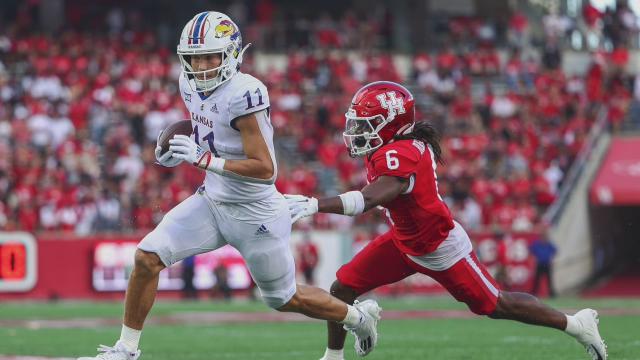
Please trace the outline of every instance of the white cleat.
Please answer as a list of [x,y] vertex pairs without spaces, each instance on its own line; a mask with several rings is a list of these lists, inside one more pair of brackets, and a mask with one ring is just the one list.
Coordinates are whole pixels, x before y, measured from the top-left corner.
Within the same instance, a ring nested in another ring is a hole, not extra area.
[[353,327],[345,325],[344,328],[350,332],[356,337],[354,347],[358,356],[366,356],[373,350],[377,343],[377,324],[380,319],[381,309],[375,300],[366,300],[360,303],[356,300],[353,306],[363,315],[360,324]]
[[573,316],[579,321],[582,326],[582,333],[576,336],[577,341],[583,345],[593,360],[607,360],[607,348],[605,343],[599,333],[598,327],[599,319],[597,311],[590,309],[582,309]]
[[81,357],[76,360],[136,360],[141,356],[141,351],[132,352],[128,351],[122,342],[118,341],[113,347],[102,345],[97,349],[99,353],[96,357]]

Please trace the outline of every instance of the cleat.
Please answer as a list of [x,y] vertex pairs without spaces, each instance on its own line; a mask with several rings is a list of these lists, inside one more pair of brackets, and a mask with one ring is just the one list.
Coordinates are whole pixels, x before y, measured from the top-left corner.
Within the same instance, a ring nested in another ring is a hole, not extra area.
[[374,300],[367,300],[362,302],[355,301],[353,305],[362,315],[360,324],[353,327],[345,325],[344,329],[352,333],[356,337],[354,347],[358,356],[367,356],[375,347],[377,343],[377,323],[380,319],[380,313],[382,309],[379,306]]
[[584,346],[591,357],[592,360],[607,360],[607,347],[599,333],[598,327],[599,319],[597,311],[590,309],[583,309],[575,314],[574,317],[577,318],[582,326],[583,332],[576,336],[576,340]]
[[100,347],[96,350],[100,353],[94,357],[81,357],[76,360],[136,360],[141,356],[141,351],[132,352],[128,351],[122,342],[118,341],[113,347],[109,347],[104,345],[100,345]]

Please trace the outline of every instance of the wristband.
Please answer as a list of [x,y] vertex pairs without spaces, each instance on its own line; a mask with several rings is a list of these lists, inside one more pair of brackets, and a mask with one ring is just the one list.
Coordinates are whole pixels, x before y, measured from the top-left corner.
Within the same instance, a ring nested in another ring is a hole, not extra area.
[[212,152],[206,151],[199,159],[195,165],[200,168],[209,171],[213,172],[217,174],[222,175],[224,169],[225,159],[213,156]]
[[339,195],[342,202],[344,215],[354,216],[360,214],[364,211],[365,205],[363,194],[359,191],[352,191]]

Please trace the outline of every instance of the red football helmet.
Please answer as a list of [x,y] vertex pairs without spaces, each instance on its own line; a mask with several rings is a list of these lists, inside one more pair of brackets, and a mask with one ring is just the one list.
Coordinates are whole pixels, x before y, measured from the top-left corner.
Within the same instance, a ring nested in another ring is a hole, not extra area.
[[411,132],[415,122],[414,99],[412,94],[403,86],[393,82],[379,81],[366,85],[356,92],[352,100],[351,106],[345,115],[346,119],[346,124],[343,137],[350,154],[353,157],[365,155],[388,143],[398,134],[405,134]]

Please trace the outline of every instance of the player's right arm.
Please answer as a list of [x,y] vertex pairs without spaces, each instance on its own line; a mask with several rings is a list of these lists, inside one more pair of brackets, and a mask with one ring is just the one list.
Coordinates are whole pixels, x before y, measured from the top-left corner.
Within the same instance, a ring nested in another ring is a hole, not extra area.
[[[346,214],[351,211],[349,202],[355,204],[356,209],[354,209],[356,213],[365,212],[377,206],[386,204],[399,196],[407,190],[409,186],[409,180],[403,178],[390,176],[381,176],[373,182],[369,184],[359,191],[352,191],[333,197],[318,199],[318,212],[327,213]],[[357,208],[362,206],[362,212]]]
[[285,195],[289,204],[292,220],[294,222],[303,217],[310,216],[318,212],[323,213],[332,213],[344,215],[355,216],[367,211],[377,206],[386,204],[406,192],[410,185],[409,180],[403,178],[390,176],[382,176],[366,186],[361,191],[350,191],[337,196],[318,199],[301,195]]
[[413,189],[415,169],[416,165],[420,158],[419,152],[413,148],[392,146],[375,153],[372,157],[373,170],[375,174],[374,180],[360,191],[349,191],[338,196],[319,199],[298,195],[285,195],[288,201],[293,223],[302,217],[311,216],[317,212],[341,214],[351,216],[356,216],[374,207],[388,203],[402,194],[410,193]]

